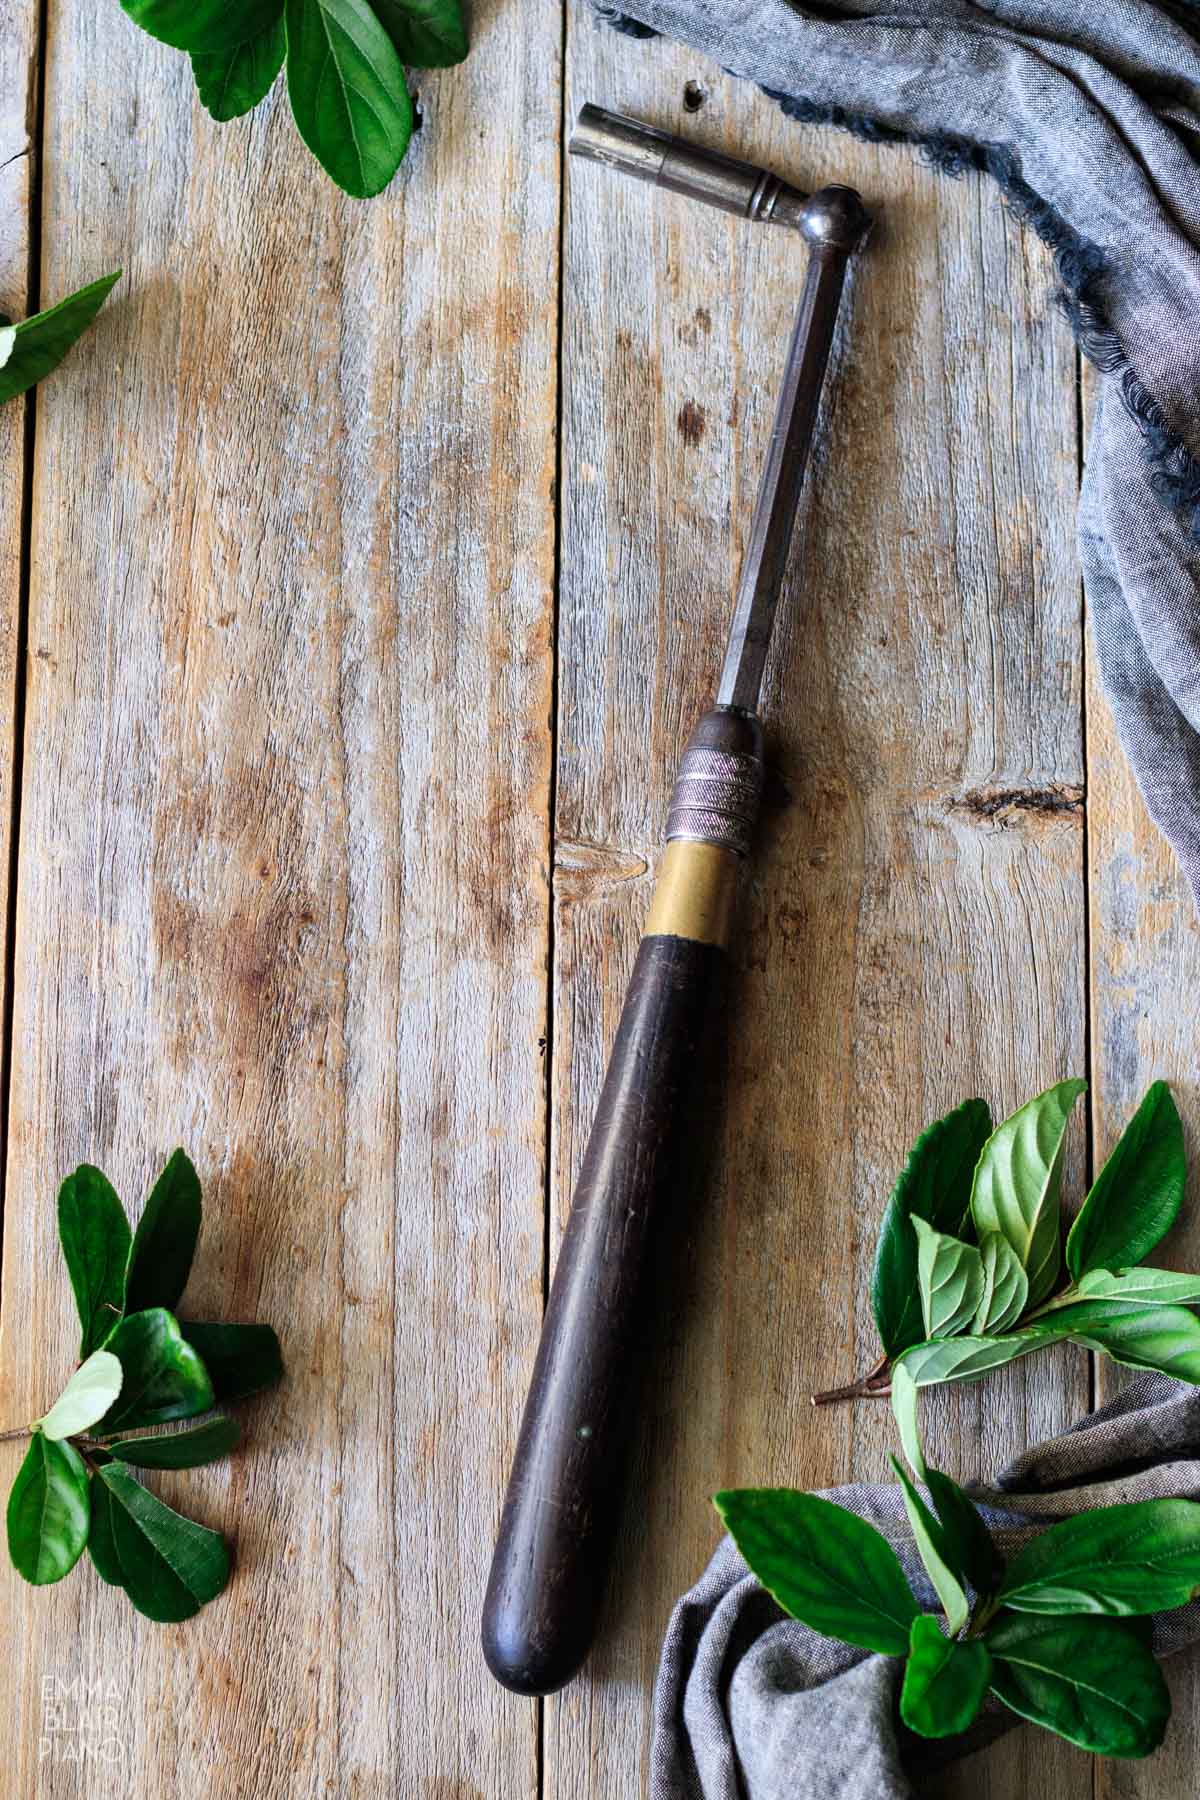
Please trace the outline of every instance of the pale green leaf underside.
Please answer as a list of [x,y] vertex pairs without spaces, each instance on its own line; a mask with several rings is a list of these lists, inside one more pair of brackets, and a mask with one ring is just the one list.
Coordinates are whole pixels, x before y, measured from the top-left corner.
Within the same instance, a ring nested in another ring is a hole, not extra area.
[[949,1337],[965,1327],[975,1314],[983,1291],[983,1271],[979,1253],[975,1248],[936,1230],[921,1218],[915,1216],[910,1220],[918,1241],[918,1277],[926,1338]]
[[973,1332],[980,1335],[999,1335],[1016,1324],[1027,1304],[1029,1284],[1026,1274],[1013,1248],[999,1232],[988,1232],[981,1241],[980,1252],[983,1283],[980,1302],[971,1326]]
[[1048,1303],[1041,1311],[1039,1317],[1050,1317],[1058,1310],[1081,1301],[1104,1300],[1151,1306],[1166,1305],[1188,1305],[1200,1302],[1200,1275],[1163,1270],[1150,1267],[1140,1267],[1127,1270],[1112,1271],[1097,1269],[1085,1274],[1075,1286]]
[[1035,1304],[1051,1290],[1059,1268],[1060,1188],[1066,1125],[1073,1106],[1086,1084],[1078,1079],[1061,1082],[1032,1099],[999,1126],[982,1150],[970,1202],[978,1236],[998,1231],[1012,1247],[1028,1276],[1030,1304]]
[[118,1397],[122,1382],[122,1367],[118,1357],[102,1349],[93,1353],[73,1374],[58,1399],[39,1423],[44,1436],[52,1442],[84,1431],[99,1420]]
[[917,1388],[947,1382],[975,1380],[1000,1367],[1053,1341],[1054,1333],[1037,1333],[1030,1331],[1001,1338],[967,1335],[921,1344],[906,1352],[902,1361]]

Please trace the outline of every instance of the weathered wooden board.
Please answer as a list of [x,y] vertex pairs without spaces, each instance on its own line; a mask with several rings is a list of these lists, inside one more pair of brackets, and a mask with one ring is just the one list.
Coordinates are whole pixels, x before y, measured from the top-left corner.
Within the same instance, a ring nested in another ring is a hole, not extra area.
[[[190,1301],[196,1313],[269,1318],[281,1331],[289,1373],[282,1391],[246,1409],[246,1449],[233,1461],[160,1484],[238,1541],[232,1588],[196,1622],[169,1630],[144,1622],[86,1566],[48,1593],[0,1583],[6,1791],[37,1796],[519,1796],[536,1790],[536,1712],[494,1687],[476,1650],[482,1581],[541,1303],[550,726],[560,31],[555,8],[481,3],[466,68],[420,82],[426,129],[389,197],[363,207],[338,196],[298,143],[281,98],[248,121],[218,129],[198,107],[185,61],[139,34],[114,7],[49,9],[42,287],[53,294],[121,262],[120,297],[40,401],[32,527],[33,571],[0,1388],[7,1419],[36,1412],[73,1360],[76,1325],[53,1234],[55,1183],[83,1156],[103,1164],[134,1208],[170,1146],[187,1145],[206,1185],[207,1223]],[[87,1760],[79,1693],[105,1681],[102,1762]]]
[[[660,1368],[626,1517],[608,1629],[584,1679],[547,1706],[545,1795],[625,1794],[646,1780],[650,1685],[671,1600],[697,1576],[718,1534],[707,1496],[730,1481],[821,1485],[884,1475],[891,1437],[883,1409],[812,1413],[808,1394],[875,1360],[867,1291],[875,1231],[888,1187],[921,1125],[971,1092],[1006,1108],[1086,1064],[1080,610],[1072,525],[1077,482],[1074,350],[1051,308],[1047,259],[1007,221],[993,190],[938,180],[914,157],[788,126],[765,101],[679,49],[595,32],[582,8],[568,35],[568,114],[593,99],[768,162],[808,186],[833,177],[858,183],[882,219],[855,283],[850,337],[832,389],[767,701],[774,804],[745,897],[745,941],[729,1058],[730,1096],[715,1167],[690,1200],[693,1227],[661,1289]],[[644,909],[676,753],[712,682],[802,265],[790,240],[721,219],[588,166],[569,170],[564,269],[563,517],[556,826],[554,1059],[556,1226],[564,1215]],[[929,1442],[946,1467],[975,1476],[1087,1406],[1087,1362],[1064,1353],[929,1406]],[[956,1778],[988,1796],[1091,1793],[1088,1760],[1047,1739],[1019,1732]],[[1070,1179],[1082,1175],[1083,1129],[1075,1129]],[[706,96],[689,114],[685,85]]]
[[[1200,1187],[1193,1172],[1200,1147],[1200,1054],[1196,1029],[1196,997],[1200,992],[1200,934],[1192,895],[1173,855],[1149,819],[1117,737],[1090,641],[1087,698],[1092,1118],[1095,1161],[1098,1168],[1152,1080],[1167,1079],[1182,1113],[1193,1174],[1180,1222],[1151,1260],[1164,1267],[1200,1268]],[[1163,1749],[1145,1763],[1099,1765],[1096,1789],[1098,1800],[1191,1800],[1196,1791],[1196,1735],[1200,1706],[1200,1673],[1194,1653],[1174,1659],[1167,1667],[1174,1714]],[[1102,1403],[1133,1375],[1102,1358],[1096,1359],[1097,1400]],[[1089,374],[1086,391],[1093,397],[1096,384]]]
[[[15,321],[28,314],[34,161],[32,136],[36,127],[36,61],[37,7],[29,0],[0,0],[0,314]],[[0,910],[7,927],[18,704],[18,669],[24,560],[23,555],[28,401],[16,400],[0,408]],[[10,976],[8,953],[0,956],[0,1018],[7,1018]]]

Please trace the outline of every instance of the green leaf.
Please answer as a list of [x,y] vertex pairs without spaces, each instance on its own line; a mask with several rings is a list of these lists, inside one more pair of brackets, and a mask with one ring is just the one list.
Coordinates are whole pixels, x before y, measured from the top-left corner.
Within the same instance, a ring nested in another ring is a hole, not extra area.
[[1017,1323],[1027,1305],[1029,1285],[1027,1276],[1016,1253],[1006,1239],[998,1232],[988,1232],[982,1238],[980,1246],[983,1287],[979,1306],[972,1322],[972,1330],[978,1334],[1002,1334]]
[[936,1229],[958,1238],[971,1231],[970,1200],[972,1176],[978,1157],[991,1131],[991,1116],[984,1101],[972,1098],[927,1128],[917,1141],[889,1200],[880,1229],[872,1281],[872,1306],[881,1341],[888,1356],[894,1358],[923,1337],[918,1288],[917,1245],[909,1220],[920,1218]]
[[999,1594],[1006,1605],[1026,1613],[1140,1615],[1182,1606],[1200,1592],[1200,1504],[1182,1499],[1158,1499],[1110,1506],[1085,1512],[1048,1528],[1024,1548],[1009,1567]]
[[30,1584],[45,1585],[61,1580],[77,1563],[88,1537],[90,1512],[87,1473],[81,1458],[70,1444],[47,1439],[41,1431],[35,1431],[10,1493],[7,1510],[8,1549],[14,1567]]
[[819,1497],[789,1489],[743,1489],[715,1494],[714,1504],[751,1570],[784,1610],[822,1634],[883,1654],[902,1655],[907,1651],[910,1625],[919,1610],[894,1551],[878,1531],[854,1514]]
[[201,1188],[195,1169],[182,1149],[174,1150],[149,1197],[133,1238],[126,1279],[125,1308],[128,1315],[159,1307],[173,1311],[185,1287],[197,1243],[201,1220]]
[[13,332],[10,353],[0,364],[0,404],[32,387],[57,367],[68,351],[94,320],[105,298],[122,273],[120,269],[74,292],[52,307],[38,313],[10,328]]
[[91,1525],[87,1541],[89,1556],[100,1577],[110,1585],[123,1586],[121,1565],[116,1550],[113,1527],[113,1504],[109,1490],[99,1479],[93,1478],[90,1484],[91,1510]]
[[200,1355],[211,1380],[216,1400],[220,1402],[239,1399],[279,1382],[284,1373],[278,1336],[270,1326],[257,1323],[215,1323],[183,1321],[180,1328],[184,1337]]
[[989,1531],[968,1495],[948,1476],[926,1465],[918,1430],[918,1389],[903,1359],[892,1369],[891,1388],[892,1406],[904,1451],[915,1476],[926,1484],[936,1513],[934,1545],[945,1564],[964,1575],[976,1592],[985,1595],[993,1593],[1002,1571]]
[[1066,1250],[1067,1267],[1076,1278],[1093,1269],[1127,1269],[1140,1262],[1171,1227],[1179,1211],[1186,1181],[1186,1161],[1182,1125],[1168,1086],[1160,1081],[1152,1084],[1097,1177],[1068,1235]]
[[133,21],[152,36],[178,49],[190,52],[216,52],[229,50],[267,30],[282,10],[282,0],[121,0],[122,8]]
[[237,1423],[223,1414],[187,1430],[146,1437],[118,1440],[107,1445],[110,1454],[122,1462],[146,1468],[182,1468],[200,1466],[224,1456],[236,1446],[241,1432]]
[[993,1662],[985,1643],[978,1639],[961,1643],[948,1641],[932,1617],[922,1614],[912,1622],[909,1656],[900,1697],[901,1718],[910,1729],[926,1737],[943,1737],[965,1731],[977,1716],[990,1682]]
[[136,1609],[155,1621],[169,1623],[190,1618],[225,1588],[229,1574],[229,1554],[221,1535],[179,1515],[140,1485],[126,1469],[114,1461],[100,1469],[95,1479],[107,1489],[108,1508],[98,1541],[97,1567],[105,1580],[122,1585]]
[[905,1455],[915,1475],[924,1481],[926,1474],[926,1467],[919,1433],[918,1416],[918,1389],[906,1362],[901,1359],[891,1371],[891,1404]]
[[120,1200],[100,1169],[83,1164],[64,1180],[58,1195],[58,1232],[82,1325],[81,1360],[102,1344],[122,1315],[126,1267],[131,1240],[130,1228]]
[[1071,1110],[1087,1083],[1071,1079],[1053,1086],[1024,1105],[999,1126],[984,1148],[975,1174],[971,1206],[978,1235],[997,1231],[1007,1240],[1028,1276],[1028,1304],[1035,1304],[1051,1290],[1059,1269],[1060,1188],[1066,1129]]
[[920,1344],[904,1353],[903,1364],[917,1386],[922,1387],[947,1382],[975,1380],[1017,1358],[1044,1347],[1054,1340],[1054,1333],[1031,1330],[998,1338],[965,1335]]
[[354,197],[367,198],[387,187],[405,153],[412,133],[413,111],[400,58],[366,0],[287,0],[287,84],[293,114],[302,139],[339,187]]
[[214,119],[224,122],[249,112],[267,95],[282,68],[286,49],[286,33],[281,0],[279,16],[257,35],[224,50],[192,53],[191,62],[200,100]]
[[38,1423],[42,1433],[48,1440],[59,1440],[83,1431],[96,1422],[116,1400],[122,1385],[122,1366],[117,1357],[107,1350],[98,1350],[83,1362],[71,1377],[58,1399]]
[[1093,1269],[1058,1296],[1050,1300],[1039,1310],[1038,1319],[1049,1318],[1064,1307],[1086,1300],[1108,1300],[1141,1305],[1187,1305],[1200,1302],[1200,1275],[1163,1270],[1145,1266],[1126,1270]]
[[918,1241],[918,1278],[926,1338],[950,1337],[965,1328],[974,1316],[983,1292],[983,1270],[978,1250],[936,1230],[917,1216],[911,1222]]
[[969,1609],[965,1593],[958,1577],[963,1571],[951,1568],[944,1555],[945,1541],[937,1520],[931,1515],[922,1498],[897,1459],[891,1456],[891,1464],[900,1482],[906,1511],[919,1554],[945,1612],[948,1631],[953,1635],[961,1631],[967,1622]]
[[123,1385],[118,1399],[98,1423],[98,1431],[107,1434],[193,1416],[211,1409],[215,1398],[210,1379],[197,1351],[185,1340],[174,1316],[163,1308],[156,1308],[128,1315],[117,1328],[107,1346],[120,1360],[123,1371]]
[[1100,1300],[1091,1300],[1058,1307],[1027,1327],[1021,1335],[1048,1341],[1065,1337],[1087,1348],[1101,1351],[1120,1364],[1159,1371],[1194,1384],[1200,1384],[1200,1319],[1184,1308]]
[[1134,1757],[1147,1755],[1161,1743],[1170,1711],[1170,1701],[1163,1676],[1152,1655],[1133,1630],[1113,1620],[1092,1618],[1049,1619],[1009,1613],[1002,1616],[985,1637],[993,1659],[992,1692],[1014,1712],[1055,1732],[1081,1748],[1100,1755]]
[[461,62],[469,52],[468,36],[461,0],[371,0],[371,6],[392,43],[402,63],[414,68],[433,68],[450,66]]
[[927,1468],[924,1478],[936,1511],[940,1529],[938,1545],[946,1561],[961,1571],[977,1594],[987,1596],[995,1592],[1003,1573],[1002,1565],[986,1525],[970,1498],[950,1477],[935,1469]]

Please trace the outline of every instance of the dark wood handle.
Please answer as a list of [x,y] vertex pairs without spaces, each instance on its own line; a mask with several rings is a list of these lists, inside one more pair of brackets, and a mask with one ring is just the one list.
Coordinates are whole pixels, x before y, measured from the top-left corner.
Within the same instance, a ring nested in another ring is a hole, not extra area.
[[638,1300],[656,1222],[675,1173],[680,1128],[699,1080],[706,1016],[726,959],[722,944],[655,932],[641,941],[558,1261],[504,1505],[483,1615],[483,1649],[490,1670],[505,1686],[524,1694],[548,1693],[571,1679],[589,1649],[602,1592],[631,1413],[631,1354],[642,1332]]

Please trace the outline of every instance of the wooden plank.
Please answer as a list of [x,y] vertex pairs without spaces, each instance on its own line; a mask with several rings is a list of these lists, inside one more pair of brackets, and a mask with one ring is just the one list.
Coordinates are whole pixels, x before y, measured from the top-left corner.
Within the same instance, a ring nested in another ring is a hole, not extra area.
[[548,874],[559,84],[558,16],[547,0],[521,10],[482,0],[466,68],[420,79],[425,128],[394,191],[366,206],[339,197],[298,142],[281,98],[248,121],[217,129],[196,104],[186,64],[112,13],[51,9],[43,283],[53,293],[121,261],[123,290],[42,406],[38,441],[9,1205],[0,1386],[18,1420],[40,1407],[73,1360],[76,1326],[54,1239],[54,1184],[81,1157],[101,1162],[134,1207],[172,1144],[189,1146],[206,1187],[207,1223],[191,1303],[198,1315],[264,1316],[281,1330],[289,1373],[282,1392],[246,1408],[247,1447],[234,1461],[160,1484],[238,1542],[234,1584],[199,1620],[170,1630],[145,1623],[85,1566],[55,1591],[0,1587],[8,1662],[0,1707],[14,1794],[111,1794],[113,1771],[86,1759],[69,1687],[67,1731],[49,1734],[44,1684],[108,1682],[109,1742],[128,1796],[516,1796],[536,1791],[535,1710],[496,1689],[477,1654],[478,1605],[540,1308],[543,1221],[545,969]]
[[[32,0],[0,0],[0,314],[16,321],[29,312],[31,204],[34,165],[32,136],[35,128],[38,9]],[[17,680],[23,576],[22,545],[27,472],[26,447],[28,401],[17,400],[0,407],[0,914],[8,925],[14,766],[16,754]],[[0,960],[0,1019],[7,1021],[11,973],[6,945]]]
[[[1077,483],[1073,345],[1051,310],[1049,266],[980,182],[943,183],[911,156],[789,126],[766,101],[679,48],[596,33],[585,20],[568,35],[568,115],[592,99],[773,165],[807,186],[835,178],[858,183],[883,220],[855,284],[852,334],[831,393],[766,706],[773,773],[771,814],[748,883],[727,1113],[711,1178],[690,1195],[691,1228],[661,1289],[660,1362],[624,1525],[608,1627],[584,1677],[547,1706],[546,1800],[646,1789],[650,1688],[670,1603],[698,1574],[718,1535],[707,1497],[721,1484],[780,1481],[809,1487],[884,1475],[892,1434],[883,1408],[812,1413],[808,1394],[875,1360],[867,1280],[885,1193],[920,1127],[970,1092],[1006,1109],[1085,1064],[1079,603],[1072,524]],[[564,444],[555,931],[554,1079],[557,1221],[564,1217],[643,912],[675,758],[692,719],[709,697],[802,268],[798,247],[587,167],[569,175],[564,274]],[[957,1475],[978,1475],[1087,1406],[1087,1364],[1064,1352],[928,1406],[930,1451]],[[970,1767],[971,1792],[1090,1794],[1087,1758],[1021,1731]],[[690,114],[683,103],[689,81],[708,97]],[[1076,1129],[1070,1172],[1080,1174],[1083,1131]]]
[[[1169,848],[1150,820],[1119,741],[1102,687],[1093,643],[1089,640],[1087,706],[1091,1025],[1091,1099],[1096,1167],[1100,1166],[1151,1081],[1167,1079],[1182,1114],[1193,1171],[1179,1223],[1151,1260],[1162,1267],[1200,1269],[1200,1185],[1194,1167],[1200,1147],[1200,1079],[1192,997],[1200,990],[1200,939],[1191,892]],[[1096,1800],[1192,1800],[1196,1789],[1197,1720],[1200,1716],[1200,1667],[1193,1652],[1173,1659],[1166,1667],[1174,1706],[1164,1747],[1145,1763],[1098,1763]],[[1098,1404],[1112,1397],[1133,1374],[1100,1357],[1095,1359]],[[1095,379],[1088,373],[1087,394],[1094,399]]]

